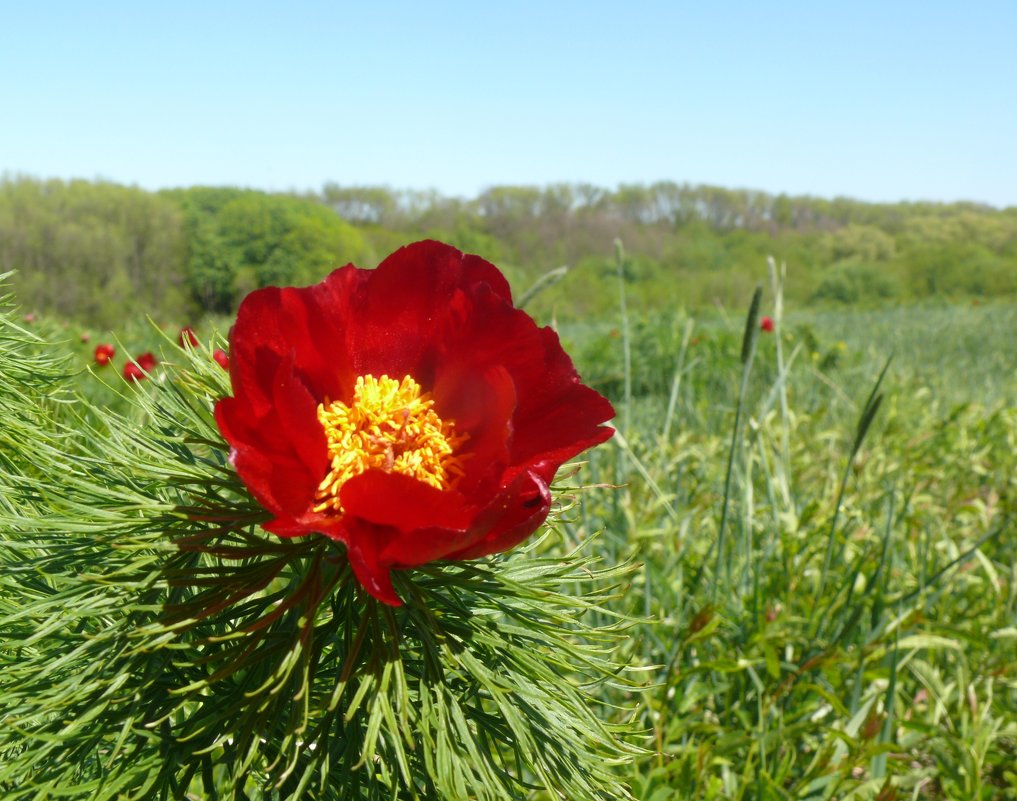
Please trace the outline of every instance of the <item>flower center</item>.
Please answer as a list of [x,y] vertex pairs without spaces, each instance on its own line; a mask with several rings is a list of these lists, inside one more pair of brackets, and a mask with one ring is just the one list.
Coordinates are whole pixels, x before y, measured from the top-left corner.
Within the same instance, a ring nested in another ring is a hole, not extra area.
[[327,399],[317,407],[317,416],[326,434],[331,465],[329,471],[316,490],[314,512],[343,512],[339,497],[340,488],[348,480],[370,469],[380,469],[410,476],[441,490],[462,473],[460,458],[454,455],[454,450],[466,440],[467,435],[455,433],[454,421],[443,421],[434,411],[432,398],[408,375],[399,382],[383,374],[379,380],[367,373],[357,378],[354,395],[350,405]]

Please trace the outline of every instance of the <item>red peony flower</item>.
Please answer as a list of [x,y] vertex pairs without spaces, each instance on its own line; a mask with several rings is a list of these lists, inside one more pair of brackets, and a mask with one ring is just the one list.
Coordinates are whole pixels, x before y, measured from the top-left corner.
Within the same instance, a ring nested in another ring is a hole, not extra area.
[[151,373],[154,368],[158,363],[156,357],[150,352],[145,352],[137,357],[136,360],[137,364],[147,373]]
[[212,353],[212,358],[225,370],[229,370],[229,356],[223,349],[217,349]]
[[198,347],[199,341],[193,329],[189,326],[185,326],[180,332],[178,336],[178,344],[184,348],[185,342],[189,343],[191,347]]
[[123,370],[123,377],[127,380],[135,382],[145,379],[152,371],[157,363],[157,360],[151,352],[147,352],[140,355],[133,360],[125,363]]
[[123,371],[123,375],[124,379],[133,382],[141,381],[146,378],[146,374],[138,364],[132,361],[129,361],[124,364]]
[[760,321],[760,327],[763,332],[769,333],[773,332],[774,328],[774,323],[773,319],[769,316],[763,316]]
[[274,516],[264,527],[282,537],[320,533],[343,543],[356,577],[374,598],[399,606],[389,571],[435,561],[469,559],[504,551],[527,539],[545,520],[552,502],[548,486],[561,463],[611,436],[613,429],[600,426],[615,413],[607,400],[583,384],[555,334],[512,305],[509,285],[494,265],[438,242],[425,241],[398,250],[373,271],[344,266],[313,287],[259,289],[243,300],[231,336],[230,375],[234,395],[216,403],[215,418],[231,449],[231,462],[254,497]]
[[115,349],[113,345],[105,343],[98,345],[94,351],[94,360],[99,366],[104,366],[111,361],[115,354]]

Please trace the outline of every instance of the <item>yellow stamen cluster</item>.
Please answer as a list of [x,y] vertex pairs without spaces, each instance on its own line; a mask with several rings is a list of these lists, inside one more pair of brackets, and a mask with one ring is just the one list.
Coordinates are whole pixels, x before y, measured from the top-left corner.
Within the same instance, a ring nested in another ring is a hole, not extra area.
[[442,490],[461,473],[461,460],[453,454],[467,436],[455,432],[454,422],[442,420],[433,409],[433,401],[409,375],[400,382],[383,375],[378,379],[367,373],[357,378],[354,395],[350,405],[326,399],[317,409],[317,416],[326,433],[331,464],[316,493],[314,511],[319,512],[330,511],[341,514],[343,510],[339,498],[339,490],[346,481],[370,469],[380,469],[410,476]]

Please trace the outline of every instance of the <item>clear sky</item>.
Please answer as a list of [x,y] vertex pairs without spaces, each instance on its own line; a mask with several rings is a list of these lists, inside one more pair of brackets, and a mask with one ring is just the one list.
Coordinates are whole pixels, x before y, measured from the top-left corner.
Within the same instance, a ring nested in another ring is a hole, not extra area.
[[577,181],[612,187],[620,183],[664,180],[870,200],[971,200],[1017,207],[1017,0],[808,2],[765,1],[577,2],[373,2],[182,0],[176,2],[0,0],[0,171],[46,177],[99,177],[149,188],[203,184],[318,190],[324,182],[437,190],[470,197],[488,185]]

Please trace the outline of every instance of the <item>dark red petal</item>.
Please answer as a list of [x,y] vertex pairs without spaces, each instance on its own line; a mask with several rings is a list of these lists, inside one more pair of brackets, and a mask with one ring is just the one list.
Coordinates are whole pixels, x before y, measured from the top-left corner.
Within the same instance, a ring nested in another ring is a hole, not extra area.
[[129,361],[124,364],[123,371],[123,377],[127,380],[135,382],[143,380],[146,378],[146,373],[134,361]]
[[292,359],[284,359],[275,364],[274,378],[267,382],[267,391],[271,393],[271,403],[261,418],[252,416],[250,406],[237,397],[221,399],[215,406],[215,416],[220,429],[235,451],[234,465],[239,474],[261,503],[274,513],[298,517],[311,506],[318,485],[329,469],[326,437],[316,415],[317,402],[295,374]]
[[230,336],[231,346],[230,372],[235,396],[246,398],[259,415],[271,405],[271,395],[267,383],[275,373],[276,366],[281,359],[292,358],[297,373],[317,400],[350,400],[356,379],[343,328],[350,313],[347,306],[356,296],[356,284],[361,283],[363,272],[348,266],[334,272],[322,283],[306,289],[271,287],[251,293],[242,303]]
[[320,283],[301,290],[285,290],[281,296],[283,311],[287,321],[287,336],[300,345],[295,348],[297,370],[314,394],[322,399],[349,401],[352,397],[358,373],[355,366],[356,355],[350,346],[351,324],[367,281],[368,272],[349,265],[333,272]]
[[494,265],[480,257],[472,254],[466,254],[463,258],[464,276],[466,282],[473,285],[484,284],[510,304],[512,303],[512,296],[510,286],[501,271]]
[[385,259],[375,271],[366,271],[367,283],[350,321],[348,345],[356,355],[357,374],[387,375],[397,379],[408,374],[426,388],[431,385],[437,359],[436,348],[447,326],[444,321],[453,314],[457,297],[481,287],[498,296],[504,304],[510,303],[510,291],[504,278],[494,266],[478,257],[468,257],[453,247],[434,241],[423,241],[406,246]]
[[298,519],[306,513],[312,496],[308,497],[307,486],[315,479],[306,472],[306,466],[290,455],[262,451],[255,447],[240,445],[233,448],[233,464],[247,487],[262,506],[277,516]]
[[483,538],[462,549],[446,554],[446,559],[472,559],[508,550],[529,537],[546,519],[551,505],[551,496],[546,482],[535,471],[529,470],[520,475],[477,515],[474,525],[476,529],[485,531]]
[[542,405],[530,410],[528,415],[517,414],[516,434],[513,442],[511,460],[514,464],[523,463],[537,459],[556,461],[559,465],[585,450],[610,438],[614,432],[612,428],[598,425],[614,416],[614,409],[607,400],[590,388],[580,384],[573,384],[559,389],[558,394],[545,397]]
[[539,329],[528,315],[512,307],[484,287],[477,287],[470,296],[461,301],[466,307],[449,312],[458,318],[446,333],[435,379],[436,407],[443,416],[447,398],[444,386],[455,381],[456,376],[480,373],[497,364],[511,376],[517,403],[512,419],[512,437],[508,462],[518,465],[527,463],[541,456],[562,462],[611,436],[612,430],[599,426],[614,416],[612,405],[597,392],[583,385],[572,363],[552,329]]
[[303,382],[297,376],[292,361],[287,360],[279,365],[273,384],[273,405],[278,416],[280,429],[285,435],[292,451],[306,467],[311,476],[318,477],[308,489],[312,496],[328,471],[329,459],[326,434],[317,417],[318,402],[311,394]]
[[418,382],[428,383],[428,376],[421,375],[420,366],[422,355],[427,347],[435,316],[449,300],[448,278],[460,273],[461,253],[450,248],[436,247],[437,243],[418,243],[400,249],[387,258],[370,275],[369,284],[351,326],[351,344],[356,355],[357,373],[385,374],[397,379],[410,373]]
[[321,515],[310,514],[301,519],[280,517],[262,525],[266,530],[283,537],[301,536],[313,533],[320,533],[344,544],[346,548],[346,555],[358,581],[372,596],[392,606],[398,606],[402,604],[392,585],[390,574],[393,564],[383,561],[382,552],[388,543],[399,536],[400,532],[387,526],[347,515],[340,518],[327,518]]
[[[462,531],[468,527],[472,518],[472,511],[463,495],[453,490],[440,490],[409,476],[372,469],[348,480],[339,491],[346,518],[354,518],[393,529],[406,534],[422,529],[441,528]],[[420,553],[428,552],[432,545],[423,541],[416,541],[414,545],[404,552],[411,560],[404,564],[420,564],[421,560],[413,556],[417,547]]]
[[[437,309],[443,299],[450,297],[456,290],[481,285],[486,285],[508,303],[512,301],[511,290],[505,277],[497,267],[479,256],[464,253],[453,246],[434,240],[424,240],[409,244],[394,252],[379,264],[372,277],[371,293],[378,292],[378,285],[373,282],[378,281],[391,288],[407,281],[424,290],[424,296],[417,296],[415,303],[412,293],[405,295],[408,305],[419,305],[424,308]],[[400,309],[404,304],[391,304]]]
[[571,360],[561,347],[557,334],[547,327],[539,331],[542,342],[543,359],[522,366],[514,375],[520,400],[516,416],[516,430],[513,442],[511,461],[515,464],[527,463],[539,457],[558,460],[559,464],[588,448],[609,438],[614,430],[599,425],[614,417],[614,410],[609,401],[594,390],[582,384]]
[[322,534],[334,540],[345,542],[348,537],[340,519],[328,517],[324,515],[311,513],[300,517],[280,516],[262,524],[262,528],[279,536],[289,538],[314,534]]
[[347,555],[351,567],[362,586],[374,597],[383,602],[392,606],[402,606],[402,601],[394,590],[391,579],[391,566],[381,563],[379,544],[388,539],[389,533],[382,527],[360,521],[352,520],[347,523]]
[[346,530],[345,540],[356,575],[374,596],[392,604],[390,570],[397,568],[416,566],[444,558],[450,553],[468,546],[485,532],[470,525],[475,511],[456,491],[442,491],[406,476],[373,470],[350,480],[340,492],[345,511],[342,523]]
[[501,472],[509,458],[509,449],[512,433],[512,419],[516,406],[515,386],[508,371],[500,365],[473,369],[460,363],[457,369],[442,369],[432,393],[437,411],[442,419],[455,422],[455,432],[465,434],[469,437],[457,450],[464,473],[457,487],[464,493],[473,493],[486,481],[499,481]]

